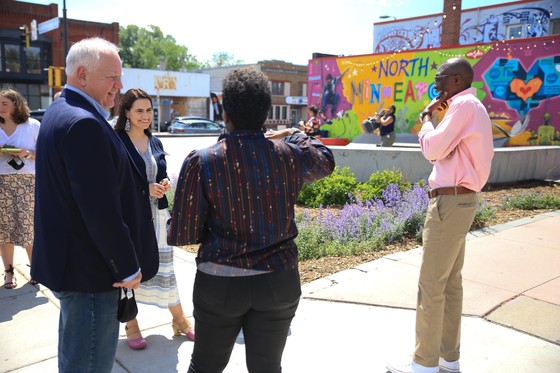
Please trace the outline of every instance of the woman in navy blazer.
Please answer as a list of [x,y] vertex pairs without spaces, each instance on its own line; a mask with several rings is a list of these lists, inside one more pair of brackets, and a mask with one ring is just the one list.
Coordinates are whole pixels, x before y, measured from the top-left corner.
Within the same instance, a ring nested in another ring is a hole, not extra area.
[[[158,243],[160,268],[158,272],[152,280],[142,284],[136,292],[136,301],[169,309],[173,317],[172,325],[175,335],[185,334],[189,340],[194,340],[194,329],[185,315],[181,305],[173,264],[173,247],[167,244],[167,220],[171,219],[168,209],[168,202],[165,192],[171,190],[171,186],[167,173],[166,155],[161,142],[158,138],[152,135],[150,129],[153,117],[153,110],[151,97],[144,91],[140,89],[130,89],[122,96],[118,120],[114,128],[137,167],[142,173],[149,186],[150,199],[155,231]],[[142,335],[136,319],[127,322],[126,329],[129,347],[136,350],[146,348],[146,342]]]

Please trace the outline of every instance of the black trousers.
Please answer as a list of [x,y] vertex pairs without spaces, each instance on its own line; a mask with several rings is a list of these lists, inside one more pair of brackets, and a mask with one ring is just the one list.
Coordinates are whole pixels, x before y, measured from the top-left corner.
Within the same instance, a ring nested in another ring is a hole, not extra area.
[[301,293],[299,273],[296,269],[242,277],[226,277],[210,275],[198,271],[195,280],[193,297],[196,339],[189,369],[189,373],[216,373],[224,370],[229,360],[236,338],[242,328],[245,342],[247,368],[250,373],[264,372],[268,373],[281,372],[281,360],[291,322],[298,306]]

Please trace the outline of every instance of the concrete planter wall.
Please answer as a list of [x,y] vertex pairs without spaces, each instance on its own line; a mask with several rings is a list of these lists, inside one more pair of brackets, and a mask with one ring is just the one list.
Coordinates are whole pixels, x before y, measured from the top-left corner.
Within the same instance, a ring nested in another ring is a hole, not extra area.
[[[432,169],[432,165],[423,156],[419,148],[410,146],[403,147],[381,148],[371,144],[351,144],[347,146],[334,146],[330,147],[335,157],[336,165],[341,168],[347,166],[353,171],[358,181],[362,182],[367,181],[370,175],[376,171],[397,169],[402,171],[409,181],[415,182],[421,179],[427,179]],[[489,183],[496,184],[536,179],[537,180],[560,180],[560,147],[540,146],[523,147],[497,148],[495,151]]]

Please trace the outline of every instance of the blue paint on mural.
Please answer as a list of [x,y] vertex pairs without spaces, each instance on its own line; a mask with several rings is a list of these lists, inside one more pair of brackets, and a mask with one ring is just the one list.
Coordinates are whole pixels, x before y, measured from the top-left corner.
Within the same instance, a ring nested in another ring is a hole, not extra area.
[[491,94],[494,98],[507,101],[508,106],[518,111],[523,119],[529,110],[538,106],[542,100],[560,96],[560,72],[558,68],[560,61],[560,57],[555,57],[545,58],[537,60],[527,72],[518,59],[507,59],[501,58],[496,60],[492,66],[484,76],[485,80],[488,85]]

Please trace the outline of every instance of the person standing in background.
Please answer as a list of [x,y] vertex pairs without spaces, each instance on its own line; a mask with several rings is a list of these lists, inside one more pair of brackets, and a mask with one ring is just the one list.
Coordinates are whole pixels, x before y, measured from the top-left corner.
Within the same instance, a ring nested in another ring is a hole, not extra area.
[[396,135],[394,130],[396,121],[395,118],[395,112],[396,108],[395,105],[390,105],[384,112],[383,114],[375,117],[376,121],[379,126],[379,134],[381,141],[381,147],[390,147],[395,143]]
[[329,175],[335,167],[334,157],[330,150],[317,139],[302,134],[295,128],[264,134],[261,129],[268,116],[271,105],[271,91],[269,81],[262,73],[252,69],[237,69],[231,71],[223,80],[223,96],[224,118],[229,134],[213,146],[191,152],[183,163],[178,180],[168,238],[169,244],[180,245],[200,243],[193,297],[196,337],[189,372],[222,372],[227,365],[236,339],[242,329],[245,338],[247,368],[249,372],[280,372],[282,356],[291,323],[299,303],[301,291],[298,267],[298,251],[294,240],[297,235],[294,209],[297,196],[303,185]]
[[58,368],[61,373],[79,372],[108,373],[112,370],[117,346],[119,327],[117,307],[120,294],[119,287],[137,288],[142,280],[148,280],[156,274],[158,267],[158,252],[148,195],[148,183],[132,161],[122,143],[107,121],[110,108],[114,106],[115,96],[123,86],[121,81],[122,69],[117,46],[103,39],[96,37],[79,41],[70,48],[66,61],[67,84],[60,97],[46,109],[37,142],[35,228],[33,255],[32,277],[50,289],[60,302],[58,353]]
[[[40,125],[38,121],[30,117],[30,110],[24,97],[17,91],[9,88],[0,90],[0,252],[4,267],[4,288],[13,289],[17,287],[13,264],[15,245],[23,246],[27,253],[30,266],[32,262],[33,221],[35,194],[35,159],[36,143]],[[32,278],[29,282],[34,286],[37,282]]]
[[[150,280],[141,284],[135,293],[136,302],[154,305],[160,308],[168,308],[172,316],[172,328],[176,336],[183,334],[190,340],[195,340],[194,329],[185,315],[180,300],[173,263],[174,247],[167,245],[167,222],[170,216],[166,194],[172,187],[167,174],[166,154],[161,141],[151,133],[150,129],[153,118],[152,98],[144,91],[140,89],[130,89],[122,96],[117,122],[114,128],[138,168],[144,175],[149,185],[150,203],[159,251],[159,269],[157,274]],[[136,318],[126,323],[125,328],[129,347],[134,350],[143,349],[148,345],[142,335]]]
[[[387,369],[392,373],[460,373],[460,331],[463,299],[462,278],[461,273],[464,263],[466,236],[473,222],[478,204],[477,194],[487,182],[494,153],[491,121],[485,108],[476,95],[476,89],[471,87],[473,76],[473,69],[467,60],[460,58],[450,58],[441,65],[435,77],[435,89],[440,93],[419,116],[423,125],[418,135],[422,153],[434,166],[428,180],[431,189],[429,193],[430,199],[423,231],[423,255],[419,279],[416,318],[416,346],[412,361],[408,360],[400,364],[387,364]],[[432,113],[436,110],[447,107],[447,112],[435,129],[432,123]]]

